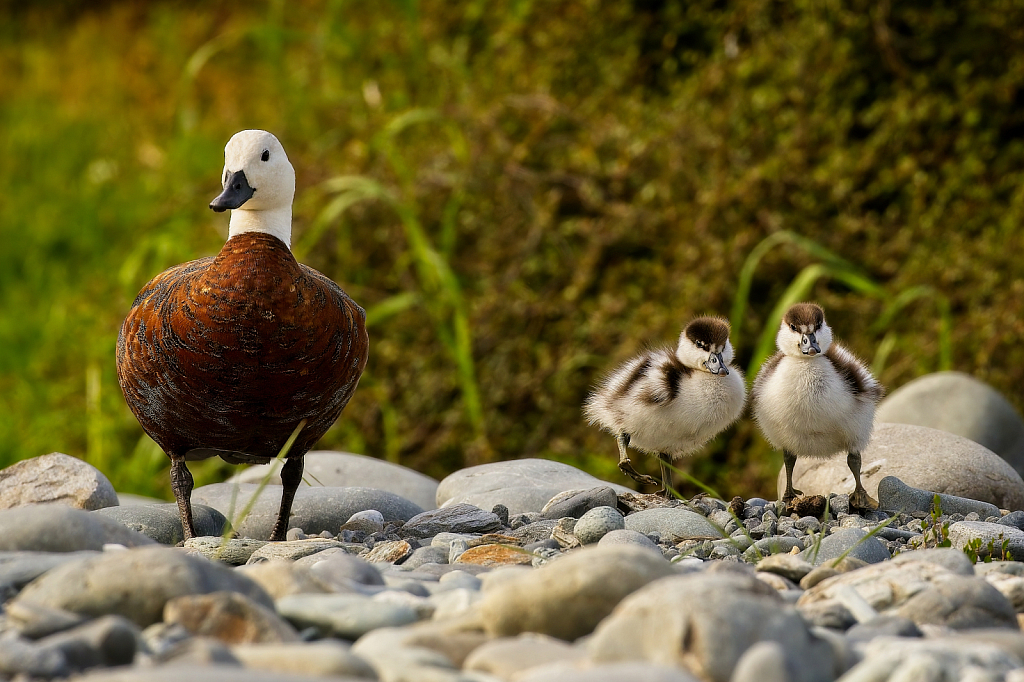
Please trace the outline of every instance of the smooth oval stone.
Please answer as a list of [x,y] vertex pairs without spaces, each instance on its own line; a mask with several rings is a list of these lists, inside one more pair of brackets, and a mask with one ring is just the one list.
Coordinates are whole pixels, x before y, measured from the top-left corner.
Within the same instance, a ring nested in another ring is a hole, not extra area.
[[399,532],[405,537],[420,538],[433,537],[440,533],[463,533],[482,534],[502,531],[500,519],[494,514],[470,504],[459,503],[420,513],[408,520]]
[[[370,509],[378,510],[387,521],[407,521],[423,511],[419,506],[390,492],[366,488],[301,487],[297,490],[288,528],[298,528],[312,536],[326,530],[334,535],[353,514]],[[278,514],[282,488],[278,486],[264,487],[249,513],[242,518],[242,512],[260,487],[255,484],[241,484],[226,482],[196,488],[191,495],[193,504],[206,504],[218,510],[228,518],[238,535],[259,539],[268,539]]]
[[659,547],[646,535],[637,531],[623,528],[618,530],[613,530],[605,534],[597,543],[599,547],[606,547],[612,545],[632,545],[655,551],[660,553]]
[[722,532],[700,514],[681,508],[654,508],[636,512],[625,517],[625,528],[646,534],[657,533],[663,538],[677,542],[681,540],[698,539],[719,539],[723,537]]
[[383,576],[378,568],[362,558],[348,553],[342,550],[325,550],[327,551],[298,560],[295,565],[308,566],[314,577],[328,584],[344,590],[349,581],[353,581],[362,585],[381,586],[385,584]]
[[615,490],[609,486],[605,485],[582,491],[567,491],[554,496],[541,510],[542,518],[553,519],[558,519],[566,517],[579,518],[590,510],[599,507],[615,507],[617,503],[617,496]]
[[382,514],[376,510],[365,510],[352,515],[341,528],[341,530],[349,530],[360,531],[367,534],[371,534],[382,531],[384,527],[384,518]]
[[32,552],[28,551],[20,552],[0,552],[0,587],[7,587],[17,591],[46,572],[58,566],[92,556],[98,556],[100,552],[94,551],[64,552]]
[[896,389],[880,403],[876,412],[876,421],[910,424],[942,430],[971,440],[991,450],[1008,462],[1020,475],[1024,477],[1024,419],[1000,393],[980,380],[962,372],[939,372],[919,377]]
[[0,551],[13,551],[22,550],[52,552],[70,552],[84,550],[102,550],[105,544],[120,544],[129,547],[156,545],[155,541],[138,532],[129,529],[117,521],[89,512],[60,505],[36,505],[0,511]]
[[[989,503],[1003,509],[1024,509],[1024,480],[1005,460],[978,443],[940,430],[904,424],[877,423],[870,442],[862,454],[862,481],[869,494],[877,498],[878,483],[886,476],[894,476],[911,487]],[[847,493],[853,490],[853,479],[845,457],[839,456],[829,459],[799,458],[795,467],[793,485],[808,495],[838,493]],[[780,498],[785,488],[785,472],[783,468],[777,479]]]
[[298,633],[272,610],[236,592],[221,591],[207,594],[185,595],[168,600],[163,609],[163,622],[169,624],[179,624],[194,635],[214,638],[228,644],[275,643],[298,641]]
[[983,518],[1000,515],[999,509],[993,504],[947,494],[913,488],[894,476],[887,476],[878,483],[878,500],[881,509],[893,511],[910,512],[916,511],[929,512],[933,511],[935,496],[938,495],[941,514],[962,514],[977,513]]
[[141,632],[135,624],[125,618],[114,615],[105,615],[70,629],[38,640],[35,646],[44,651],[59,651],[72,669],[83,670],[100,666],[123,666],[131,663],[134,659]]
[[375,629],[387,627],[397,627],[418,621],[419,617],[414,608],[404,604],[381,602],[362,595],[343,594],[315,595],[296,594],[285,597],[277,601],[276,606],[278,613],[298,628],[316,627],[324,635],[354,640]]
[[[177,503],[159,503],[109,507],[95,511],[94,513],[114,520],[131,529],[141,533],[162,544],[175,545],[184,540],[184,534]],[[224,515],[214,508],[200,504],[192,504],[195,529],[197,537],[219,536],[223,534],[226,521]]]
[[[412,502],[424,510],[435,508],[438,481],[412,469],[377,458],[345,452],[313,450],[303,457],[303,486],[324,487],[358,487],[387,491]],[[239,482],[257,484],[266,479],[273,463],[265,465],[256,465],[243,470],[235,477]],[[268,479],[269,484],[281,485],[279,464]]]
[[835,560],[844,555],[862,560],[868,563],[876,563],[890,559],[890,553],[882,543],[874,537],[868,537],[868,532],[860,528],[843,528],[822,539],[818,545],[813,545],[799,553],[800,558],[815,566]]
[[558,493],[571,490],[587,490],[603,486],[611,487],[617,493],[634,492],[623,486],[605,482],[577,468],[555,461],[531,458],[525,458],[468,467],[455,472],[442,480],[438,487],[436,500],[440,507],[456,503],[468,503],[483,509],[492,509],[495,505],[502,504],[509,510],[510,518],[528,512],[539,512]]
[[405,560],[402,565],[411,569],[427,563],[443,564],[448,563],[448,559],[449,551],[442,547],[430,545],[430,546],[420,547],[414,550],[407,560]]
[[581,516],[575,525],[573,532],[583,545],[598,543],[610,531],[625,530],[625,521],[622,514],[615,508],[610,506],[598,506],[587,511]]
[[231,649],[231,653],[246,667],[260,670],[308,675],[319,677],[342,676],[372,680],[376,678],[376,674],[367,662],[351,652],[349,646],[337,640],[324,640],[308,643],[256,644],[235,645]]
[[57,452],[20,461],[0,471],[0,509],[4,509],[37,504],[59,504],[77,509],[92,510],[119,505],[118,497],[112,485],[103,473],[83,460]]
[[188,555],[172,548],[155,546],[107,553],[62,565],[48,572],[30,584],[15,598],[90,616],[113,614],[124,616],[142,627],[161,620],[165,603],[175,597],[190,594],[202,594],[223,590],[239,592],[267,607],[273,606],[270,597],[253,581],[222,565]]
[[193,550],[209,559],[230,565],[238,566],[246,564],[254,552],[267,545],[267,541],[256,540],[245,538],[235,538],[225,541],[221,536],[191,538],[183,543],[186,549]]

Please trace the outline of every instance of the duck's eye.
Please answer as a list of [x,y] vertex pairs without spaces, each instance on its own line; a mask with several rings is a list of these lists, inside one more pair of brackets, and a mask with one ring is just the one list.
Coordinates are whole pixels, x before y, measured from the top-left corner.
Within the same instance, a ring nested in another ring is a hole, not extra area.
[[796,332],[797,330],[797,328],[795,324],[790,324],[790,327],[792,331]]
[[261,159],[264,163],[265,162],[269,161],[270,155],[269,150],[265,150],[262,152]]
[[815,332],[820,331],[822,325],[823,324],[819,323],[816,325]]
[[705,348],[705,344],[703,342],[699,341],[695,344],[699,349],[703,350]]

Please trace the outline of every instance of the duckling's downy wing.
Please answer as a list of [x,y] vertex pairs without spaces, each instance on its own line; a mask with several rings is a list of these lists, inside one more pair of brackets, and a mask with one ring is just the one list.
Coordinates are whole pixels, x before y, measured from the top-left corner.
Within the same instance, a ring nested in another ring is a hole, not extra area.
[[874,403],[879,402],[884,395],[885,389],[858,358],[839,344],[834,342],[826,351],[825,356],[831,363],[838,374],[856,398]]
[[758,400],[763,391],[765,385],[774,374],[784,356],[782,352],[778,351],[762,363],[751,390],[751,395],[754,400]]

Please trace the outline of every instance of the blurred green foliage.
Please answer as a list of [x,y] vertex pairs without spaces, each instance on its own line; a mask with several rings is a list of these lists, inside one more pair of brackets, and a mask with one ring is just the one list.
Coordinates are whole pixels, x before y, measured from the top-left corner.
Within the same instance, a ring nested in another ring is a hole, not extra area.
[[[438,477],[470,463],[526,456],[558,458],[619,482],[613,438],[583,423],[579,406],[600,375],[647,343],[673,343],[685,320],[697,313],[735,314],[739,362],[757,362],[759,335],[778,324],[773,309],[788,296],[815,298],[826,307],[834,330],[893,387],[945,365],[975,374],[1024,408],[1024,238],[1024,1],[750,0],[681,2],[569,0],[162,2],[62,2],[38,10],[0,3],[0,465],[56,450],[84,458],[104,469],[119,490],[168,496],[167,460],[143,434],[124,403],[115,379],[113,352],[119,322],[146,280],[170,265],[218,251],[228,222],[205,207],[217,192],[223,145],[239,128],[265,128],[278,134],[297,169],[294,251],[337,281],[370,313],[371,357],[359,391],[321,445],[390,458]],[[727,495],[771,495],[779,462],[746,419],[687,463],[690,473]],[[196,469],[199,484],[224,476],[229,468],[208,461]],[[797,238],[773,238],[744,269],[757,244],[783,231]]]

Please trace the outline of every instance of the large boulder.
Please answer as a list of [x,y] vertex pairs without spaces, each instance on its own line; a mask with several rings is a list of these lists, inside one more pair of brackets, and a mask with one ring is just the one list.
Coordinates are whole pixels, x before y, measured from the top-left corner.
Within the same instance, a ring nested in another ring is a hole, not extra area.
[[84,550],[102,550],[106,544],[119,544],[131,547],[156,544],[152,539],[113,520],[95,513],[54,504],[0,510],[0,551],[74,552]]
[[557,494],[572,490],[588,490],[604,486],[610,487],[618,493],[633,492],[623,486],[602,481],[581,470],[566,464],[548,460],[530,458],[484,464],[459,470],[442,480],[437,490],[436,503],[440,506],[463,502],[490,511],[497,503],[506,506],[512,515],[530,512],[541,512],[549,501]]
[[[872,496],[877,497],[878,484],[885,476],[894,476],[912,487],[991,503],[1002,509],[1016,510],[1024,509],[1024,480],[1008,463],[990,450],[969,439],[932,428],[904,424],[876,423],[870,443],[862,454],[862,482]],[[830,459],[799,458],[794,471],[794,486],[807,494],[847,493],[853,490],[854,484],[845,456],[840,455]],[[780,497],[785,488],[785,469],[778,476],[778,490]]]
[[969,375],[959,372],[939,372],[920,377],[898,388],[880,404],[876,413],[876,421],[908,424],[938,429],[967,438],[984,446],[1006,460],[1020,475],[1024,476],[1024,420],[1011,404],[995,389]]
[[[426,511],[437,506],[435,502],[438,481],[412,469],[373,457],[337,451],[310,451],[304,457],[304,485],[324,487],[361,487],[388,491],[413,502]],[[261,483],[270,473],[269,484],[281,485],[280,464],[271,464],[253,466],[243,470],[234,478],[243,483]]]
[[92,510],[119,505],[117,494],[112,485],[103,473],[88,463],[65,454],[55,452],[18,462],[0,471],[0,509],[39,504],[60,504],[79,509]]

